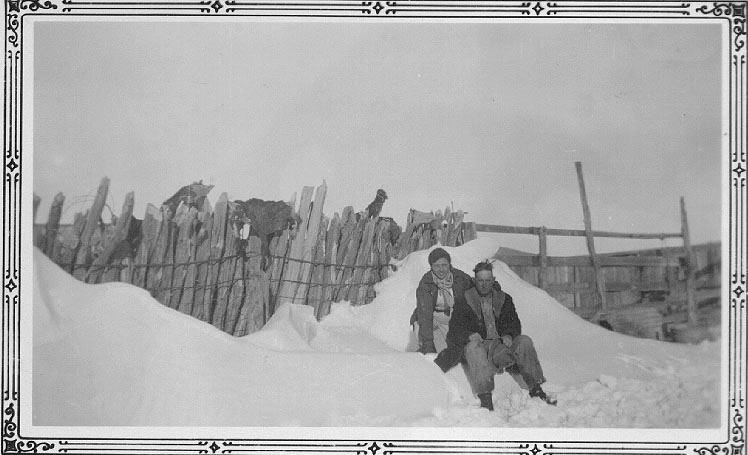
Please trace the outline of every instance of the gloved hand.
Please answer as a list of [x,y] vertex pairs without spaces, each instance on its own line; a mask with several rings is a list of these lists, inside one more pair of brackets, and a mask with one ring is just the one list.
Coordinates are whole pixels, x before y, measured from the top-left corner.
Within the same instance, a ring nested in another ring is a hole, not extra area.
[[435,353],[433,354],[437,353],[436,349],[432,340],[428,342],[423,342],[420,347],[419,346],[418,352],[422,354]]
[[482,338],[479,333],[472,333],[469,337],[469,341],[477,342],[481,342],[482,340]]
[[497,344],[496,347],[492,353],[491,359],[490,359],[499,371],[502,371],[507,368],[510,367],[516,363],[514,355],[510,349],[506,346],[502,344]]

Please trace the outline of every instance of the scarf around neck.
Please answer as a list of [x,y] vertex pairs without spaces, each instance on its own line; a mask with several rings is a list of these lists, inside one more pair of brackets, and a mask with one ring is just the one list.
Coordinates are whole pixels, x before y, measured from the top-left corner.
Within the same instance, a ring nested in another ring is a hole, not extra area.
[[454,279],[453,275],[451,271],[442,279],[438,278],[436,274],[432,272],[432,277],[434,281],[438,288],[440,294],[444,303],[445,309],[449,311],[454,305],[454,300],[452,292],[452,288]]

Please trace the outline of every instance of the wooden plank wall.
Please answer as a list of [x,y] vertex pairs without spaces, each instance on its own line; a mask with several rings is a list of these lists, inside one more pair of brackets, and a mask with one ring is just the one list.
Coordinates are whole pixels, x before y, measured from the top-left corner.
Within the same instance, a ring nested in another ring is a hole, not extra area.
[[[679,263],[679,256],[672,253],[668,256],[600,256],[600,260],[609,308],[620,307],[639,302],[650,293],[658,292],[676,299],[686,295],[686,282],[684,272]],[[539,281],[540,265],[538,256],[509,256],[497,254],[495,257],[505,263],[524,280],[535,286],[540,287],[561,303],[585,316],[594,313],[600,306],[595,294],[595,270],[591,265],[588,257],[548,257],[545,272],[545,284],[541,287]],[[713,265],[706,265],[708,260],[719,262],[719,257],[715,252],[718,247],[704,248],[696,247],[697,257],[701,257],[705,283],[714,284],[714,276],[709,274],[720,267]]]

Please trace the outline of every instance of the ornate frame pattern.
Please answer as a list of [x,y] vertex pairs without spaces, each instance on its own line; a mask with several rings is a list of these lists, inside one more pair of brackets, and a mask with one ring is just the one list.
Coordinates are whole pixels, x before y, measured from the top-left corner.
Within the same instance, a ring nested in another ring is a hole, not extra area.
[[[327,452],[384,455],[398,453],[475,453],[539,455],[606,453],[610,454],[739,455],[745,453],[746,371],[746,174],[748,170],[746,155],[746,1],[629,1],[623,2],[582,0],[528,1],[478,0],[474,1],[412,0],[403,1],[303,0],[169,0],[5,0],[5,17],[3,198],[2,313],[2,453],[292,453]],[[292,439],[154,439],[102,438],[68,439],[56,437],[31,439],[25,437],[20,422],[20,401],[25,393],[20,380],[20,288],[21,250],[30,246],[21,234],[21,185],[23,166],[22,90],[23,79],[24,19],[33,16],[89,16],[95,14],[132,17],[153,16],[207,19],[220,16],[344,18],[387,21],[396,18],[502,19],[506,18],[559,19],[667,19],[672,21],[702,19],[725,21],[729,29],[729,68],[724,68],[729,74],[729,166],[727,170],[729,190],[729,215],[728,259],[729,319],[725,332],[729,335],[728,397],[724,397],[728,426],[723,439],[698,443],[618,443],[614,445],[601,442],[410,440]]]

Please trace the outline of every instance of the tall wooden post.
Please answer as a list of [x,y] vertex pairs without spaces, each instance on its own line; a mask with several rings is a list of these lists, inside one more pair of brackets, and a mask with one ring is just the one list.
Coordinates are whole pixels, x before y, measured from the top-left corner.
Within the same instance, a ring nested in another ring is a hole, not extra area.
[[547,257],[547,230],[545,226],[541,226],[538,230],[540,263],[539,265],[538,280],[538,287],[544,290],[546,283]]
[[686,287],[687,301],[688,323],[692,324],[696,322],[696,313],[697,311],[695,299],[695,260],[691,244],[686,210],[685,205],[684,197],[680,196],[681,222],[681,231],[683,238],[685,254],[686,254]]
[[53,258],[55,243],[56,242],[59,229],[59,225],[65,198],[63,193],[59,192],[54,198],[49,214],[45,232],[45,239],[43,243],[43,251],[48,257]]
[[76,265],[73,271],[73,275],[79,280],[84,281],[87,274],[87,270],[91,260],[90,242],[96,229],[107,198],[110,181],[108,177],[104,177],[100,182],[94,202],[87,215],[86,222],[80,237],[80,241],[75,262]]
[[40,205],[41,199],[37,194],[33,194],[33,222],[35,223],[36,216],[39,205]]
[[607,308],[606,294],[603,276],[595,250],[594,241],[594,237],[592,233],[590,209],[588,204],[584,182],[581,162],[575,162],[583,211],[586,238],[588,249],[595,275],[596,281],[596,288],[601,306],[603,309]]

